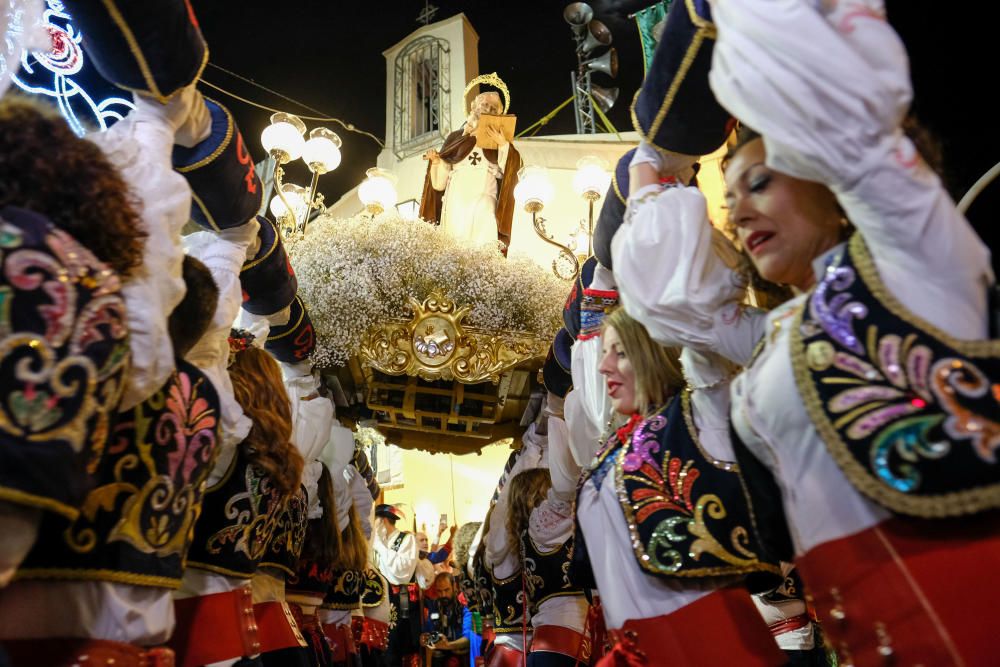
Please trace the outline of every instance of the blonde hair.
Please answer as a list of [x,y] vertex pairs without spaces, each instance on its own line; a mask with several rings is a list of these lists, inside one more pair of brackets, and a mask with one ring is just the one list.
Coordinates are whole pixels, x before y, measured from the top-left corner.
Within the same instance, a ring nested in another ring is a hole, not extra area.
[[617,308],[605,317],[602,324],[602,333],[609,327],[614,328],[629,359],[635,374],[635,399],[637,411],[644,414],[650,413],[666,403],[669,398],[684,387],[686,383],[680,366],[680,348],[664,346],[653,341],[645,327],[627,314],[623,308]]

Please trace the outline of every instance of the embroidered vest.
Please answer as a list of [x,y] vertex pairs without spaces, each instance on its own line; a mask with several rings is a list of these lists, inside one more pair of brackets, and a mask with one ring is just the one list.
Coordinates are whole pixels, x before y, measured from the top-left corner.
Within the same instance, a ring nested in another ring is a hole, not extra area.
[[224,477],[205,493],[201,515],[195,525],[195,533],[188,560],[188,566],[234,577],[250,578],[257,569],[273,536],[284,501],[267,476],[248,462],[242,446],[240,445]]
[[361,597],[367,583],[363,572],[353,570],[333,571],[332,576],[333,582],[326,595],[322,607],[326,609],[341,610],[352,610],[361,607]]
[[361,590],[361,604],[362,608],[371,608],[378,607],[384,603],[388,593],[388,586],[387,582],[383,576],[373,568],[369,568],[364,572],[363,579],[363,584]]
[[753,526],[749,500],[744,491],[736,463],[717,461],[705,452],[698,441],[690,410],[689,394],[676,395],[658,414],[640,422],[627,438],[629,443],[622,445],[618,433],[613,434],[591,468],[583,474],[582,482],[592,478],[599,487],[610,467],[614,466],[616,490],[632,540],[635,559],[643,571],[661,577],[710,577],[749,574],[755,572],[779,573],[778,565],[762,558]]
[[0,500],[57,513],[73,520],[78,514],[80,503],[92,487],[94,473],[108,444],[130,359],[127,318],[118,275],[74,239],[38,214],[11,206],[0,207]]
[[505,579],[497,579],[491,571],[489,575],[492,585],[494,624],[494,628],[497,633],[514,633],[521,632],[524,624],[530,622],[530,611],[526,608],[525,583],[520,570]]
[[575,595],[583,595],[583,590],[572,583],[569,577],[569,571],[573,546],[573,537],[552,551],[546,552],[539,550],[532,539],[526,533],[521,535],[521,544],[523,551],[524,572],[526,589],[532,613],[536,612],[539,606],[546,601],[555,597]]
[[286,592],[315,597],[325,598],[335,581],[335,573],[331,567],[308,558],[300,558],[294,573],[286,577]]
[[485,614],[495,614],[492,581],[490,576],[487,572],[484,565],[481,550],[473,559],[473,582],[475,597],[478,601],[479,609]]
[[884,286],[861,235],[856,233],[814,288],[791,331],[791,355],[797,385],[809,415],[833,458],[857,490],[895,512],[920,517],[939,517],[969,514],[1000,507],[1000,466],[996,457],[1000,440],[1000,340],[959,341],[907,311]]
[[219,422],[219,398],[212,384],[200,370],[183,360],[177,360],[176,369],[161,389],[133,409],[119,414],[118,422],[94,477],[96,486],[84,499],[79,517],[71,522],[50,512],[45,515],[37,543],[18,574],[19,578],[47,577],[98,580],[174,588],[179,586],[195,522],[201,510],[205,483],[215,461]]
[[306,536],[308,524],[307,516],[308,500],[304,487],[300,486],[298,492],[290,497],[277,514],[274,532],[259,565],[271,567],[284,571],[288,575],[294,575]]

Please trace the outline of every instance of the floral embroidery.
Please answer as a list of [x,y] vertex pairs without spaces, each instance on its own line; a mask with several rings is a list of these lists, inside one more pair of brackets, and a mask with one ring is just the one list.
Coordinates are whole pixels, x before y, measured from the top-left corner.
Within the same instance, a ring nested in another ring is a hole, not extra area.
[[[154,555],[160,559],[176,555],[170,576],[180,579],[181,561],[187,553],[194,524],[200,512],[205,482],[215,460],[218,421],[215,390],[198,370],[181,363],[159,392],[123,415],[97,472],[99,486],[89,493],[81,508],[81,515],[65,532],[66,546],[80,554],[91,554],[101,560],[101,545],[123,542],[142,553]],[[114,569],[120,564],[106,563],[108,569]]]
[[1000,444],[1000,397],[991,378],[1000,378],[1000,341],[959,342],[907,312],[883,287],[861,236],[854,235],[847,251],[831,266],[813,292],[791,335],[793,369],[808,412],[836,462],[859,490],[895,511],[920,516],[939,516],[963,514],[1000,506],[1000,472],[995,453]]
[[29,212],[8,208],[0,222],[0,271],[4,279],[0,292],[0,428],[8,447],[24,448],[17,460],[28,460],[38,454],[39,464],[47,470],[46,476],[27,475],[15,466],[0,473],[0,496],[51,510],[69,518],[77,516],[84,471],[94,471],[102,456],[130,360],[125,310],[118,277],[72,237]]
[[244,470],[245,490],[232,496],[225,504],[224,516],[234,522],[207,538],[206,547],[209,554],[218,555],[225,549],[234,551],[245,556],[253,562],[259,562],[264,555],[275,531],[284,503],[269,478],[252,465],[245,465]]
[[658,414],[644,421],[634,431],[628,444],[615,455],[617,492],[632,539],[632,545],[638,562],[643,569],[662,576],[697,577],[777,570],[777,565],[760,561],[757,555],[759,548],[751,532],[750,509],[735,466],[718,465],[706,459],[683,415],[683,397],[677,396]]

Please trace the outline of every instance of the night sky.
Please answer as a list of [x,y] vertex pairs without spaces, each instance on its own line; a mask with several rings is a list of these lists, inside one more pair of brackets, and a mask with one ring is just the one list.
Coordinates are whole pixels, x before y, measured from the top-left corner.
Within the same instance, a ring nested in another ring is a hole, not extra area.
[[[391,0],[387,2],[360,2],[287,0],[266,5],[228,0],[192,0],[211,53],[210,62],[383,137],[386,64],[382,52],[418,27],[416,16],[424,8],[423,0]],[[956,200],[985,171],[1000,159],[1000,139],[993,121],[998,111],[987,101],[995,76],[997,38],[991,3],[945,3],[926,0],[888,0],[889,18],[909,48],[916,95],[914,111],[943,145],[947,183]],[[561,15],[568,2],[509,0],[437,0],[437,21],[464,11],[479,35],[480,73],[496,71],[511,87],[512,110],[522,129],[546,114],[571,94],[569,74],[576,62],[571,32]],[[626,15],[648,2],[602,0],[591,3],[597,17],[612,29],[621,67],[616,81],[599,74],[593,80],[601,86],[621,86],[621,96],[609,116],[618,129],[631,130],[626,108],[643,75],[636,25]],[[379,147],[372,141],[328,123],[344,139],[342,166],[319,181],[329,204],[362,180],[366,168],[374,166]],[[256,160],[264,158],[258,135],[268,122],[269,112],[258,110],[206,88],[204,93],[226,104],[234,114]],[[242,96],[290,112],[310,113],[209,66],[203,78]],[[999,182],[972,207],[969,217],[986,238],[1000,207]],[[572,108],[567,106],[540,134],[562,134],[575,132]],[[290,171],[289,180],[307,185],[308,173],[300,160]],[[320,123],[306,121],[310,129]]]

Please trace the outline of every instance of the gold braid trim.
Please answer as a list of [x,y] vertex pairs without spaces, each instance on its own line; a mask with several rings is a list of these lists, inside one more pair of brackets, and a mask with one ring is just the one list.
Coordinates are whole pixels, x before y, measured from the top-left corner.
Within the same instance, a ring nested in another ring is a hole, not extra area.
[[75,520],[80,513],[78,508],[50,498],[7,487],[0,487],[0,500],[15,504],[54,512],[71,520]]
[[[923,518],[943,518],[976,513],[997,507],[1000,503],[1000,489],[998,485],[929,496],[919,496],[901,492],[881,482],[856,459],[825,411],[812,377],[800,328],[807,305],[793,318],[789,338],[790,357],[796,384],[808,415],[831,456],[857,491],[895,512]],[[860,233],[855,233],[849,241],[848,250],[859,277],[877,300],[893,314],[924,333],[970,357],[1000,356],[1000,340],[964,341],[953,337],[907,310],[889,291],[882,282],[866,244]]]
[[104,581],[142,586],[172,589],[179,589],[181,582],[180,578],[176,578],[104,569],[46,568],[20,568],[14,576],[14,580],[67,580]]

